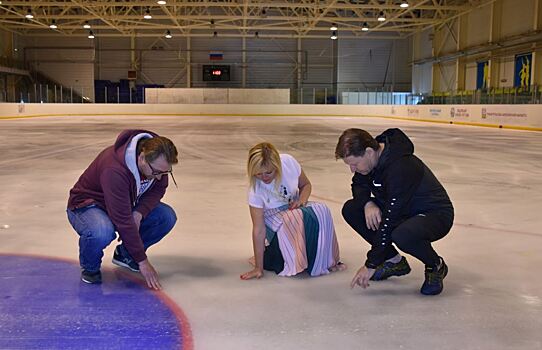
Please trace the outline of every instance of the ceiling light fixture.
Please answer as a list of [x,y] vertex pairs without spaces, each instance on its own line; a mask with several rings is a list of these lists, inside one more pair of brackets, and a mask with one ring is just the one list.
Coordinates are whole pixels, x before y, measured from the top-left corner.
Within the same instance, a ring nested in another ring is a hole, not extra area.
[[145,12],[144,17],[143,15],[144,19],[152,19],[152,14],[151,16],[150,11],[148,8]]
[[166,35],[165,33],[165,38],[169,39],[173,37],[172,36],[170,30],[167,30]]
[[88,38],[90,39],[94,39],[95,38],[94,34],[92,30],[90,30],[88,34]]
[[364,22],[362,27],[361,30],[363,31],[367,31],[369,30],[367,22]]
[[409,6],[408,2],[405,0],[403,0],[400,5],[401,8],[408,8]]
[[30,9],[28,9],[27,12],[28,13],[24,16],[28,19],[30,19],[34,18],[34,17]]
[[330,28],[331,31],[335,31],[338,30],[337,25],[334,23],[333,22]]
[[161,5],[165,5],[166,3],[166,1],[162,0],[158,0],[157,3],[157,4]]
[[56,20],[55,22],[54,18],[49,26],[51,29],[56,29],[58,28],[56,24]]
[[84,29],[90,29],[91,27],[91,26],[88,21],[85,21],[85,24],[83,26]]
[[331,37],[329,37],[333,40],[336,40],[337,38],[337,32],[335,31],[333,31]]
[[377,19],[377,20],[381,22],[386,21],[386,18],[383,11],[380,11],[379,15]]

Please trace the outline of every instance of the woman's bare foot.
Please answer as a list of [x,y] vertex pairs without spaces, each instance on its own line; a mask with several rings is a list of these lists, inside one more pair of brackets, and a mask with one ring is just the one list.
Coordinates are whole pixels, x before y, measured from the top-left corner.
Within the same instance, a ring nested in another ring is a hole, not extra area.
[[252,256],[252,257],[248,259],[249,264],[250,264],[254,267],[256,266],[255,261],[255,256]]
[[343,271],[347,269],[347,265],[341,262],[338,262],[337,264],[329,268],[328,270],[331,272]]

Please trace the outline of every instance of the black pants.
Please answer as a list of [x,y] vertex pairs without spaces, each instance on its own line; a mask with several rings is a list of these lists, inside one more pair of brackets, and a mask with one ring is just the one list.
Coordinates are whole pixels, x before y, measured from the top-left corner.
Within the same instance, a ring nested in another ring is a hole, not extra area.
[[[439,262],[439,257],[431,245],[431,243],[444,237],[450,230],[453,224],[454,214],[453,208],[426,213],[422,215],[416,215],[405,220],[392,231],[392,242],[402,251],[413,256],[421,261],[428,266],[436,266]],[[367,228],[363,206],[355,202],[351,199],[345,203],[342,210],[342,214],[347,223],[370,244],[372,245],[377,232]],[[386,254],[386,260],[391,258],[398,254],[394,246],[390,245],[387,249]]]

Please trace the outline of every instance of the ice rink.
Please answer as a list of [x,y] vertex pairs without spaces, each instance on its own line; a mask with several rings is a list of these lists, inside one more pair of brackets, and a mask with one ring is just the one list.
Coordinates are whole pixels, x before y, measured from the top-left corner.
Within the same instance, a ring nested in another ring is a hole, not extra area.
[[[65,116],[0,121],[0,139],[3,146],[0,161],[0,181],[3,185],[0,206],[0,254],[34,254],[78,261],[78,237],[67,221],[65,210],[69,189],[101,149],[113,143],[118,133],[127,128],[149,129],[172,139],[180,152],[180,163],[173,169],[179,188],[170,185],[164,200],[176,210],[179,221],[169,236],[149,250],[149,258],[160,274],[164,291],[184,312],[190,324],[195,349],[215,350],[226,349],[417,349],[542,349],[542,337],[542,133],[372,118],[276,117],[193,117],[155,116],[141,117],[119,116],[73,117]],[[410,275],[372,284],[367,290],[349,288],[350,279],[364,260],[368,245],[345,223],[340,214],[342,203],[350,197],[351,174],[344,162],[334,160],[334,149],[340,133],[349,126],[363,128],[375,135],[391,127],[400,127],[414,141],[416,154],[431,168],[446,188],[455,206],[456,218],[452,231],[434,246],[450,267],[441,296],[427,297],[418,293],[423,280],[423,264],[407,256],[413,269]],[[248,180],[244,172],[248,148],[261,141],[270,141],[283,153],[289,153],[299,160],[313,185],[312,199],[327,202],[333,213],[343,262],[349,266],[346,271],[315,278],[304,275],[286,279],[268,271],[261,280],[241,281],[238,275],[249,270],[248,258],[252,256],[251,225],[246,198]],[[111,264],[112,245],[107,248],[103,266],[109,271],[119,270]],[[140,306],[127,300],[124,307],[137,310]]]

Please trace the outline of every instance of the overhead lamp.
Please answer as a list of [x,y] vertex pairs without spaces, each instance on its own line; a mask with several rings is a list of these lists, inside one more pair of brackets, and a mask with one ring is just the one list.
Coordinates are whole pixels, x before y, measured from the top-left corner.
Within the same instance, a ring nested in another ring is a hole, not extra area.
[[34,17],[30,9],[28,9],[27,12],[28,13],[24,16],[28,19],[30,19],[34,18]]
[[2,3],[2,1],[0,0],[0,6]]
[[91,26],[88,21],[85,21],[85,24],[83,26],[84,29],[90,29],[91,27]]
[[334,23],[333,22],[330,28],[331,31],[337,31],[338,29],[336,24]]
[[213,32],[213,37],[217,37],[218,36],[218,32],[216,31]]
[[143,15],[144,19],[152,19],[152,14],[151,16],[150,11],[148,8],[145,12],[144,17]]
[[367,22],[364,22],[361,29],[363,31],[367,31],[369,30]]
[[55,22],[54,18],[49,26],[51,29],[56,29],[58,28],[56,24],[56,20]]
[[409,5],[408,1],[404,0],[403,0],[400,5],[401,8],[408,8],[409,6]]
[[172,36],[170,30],[167,30],[165,36],[165,38],[169,39],[173,37]]
[[383,11],[380,11],[379,15],[377,19],[378,21],[382,22],[386,20],[386,19],[385,15]]
[[335,31],[333,31],[331,37],[329,37],[333,40],[336,40],[337,38],[337,32]]
[[257,30],[254,35],[255,35],[255,38],[259,38],[259,33]]
[[164,0],[158,0],[157,3],[157,4],[161,5],[165,5],[166,3],[166,1]]
[[94,34],[92,30],[90,30],[88,36],[89,39],[93,39],[95,38]]

